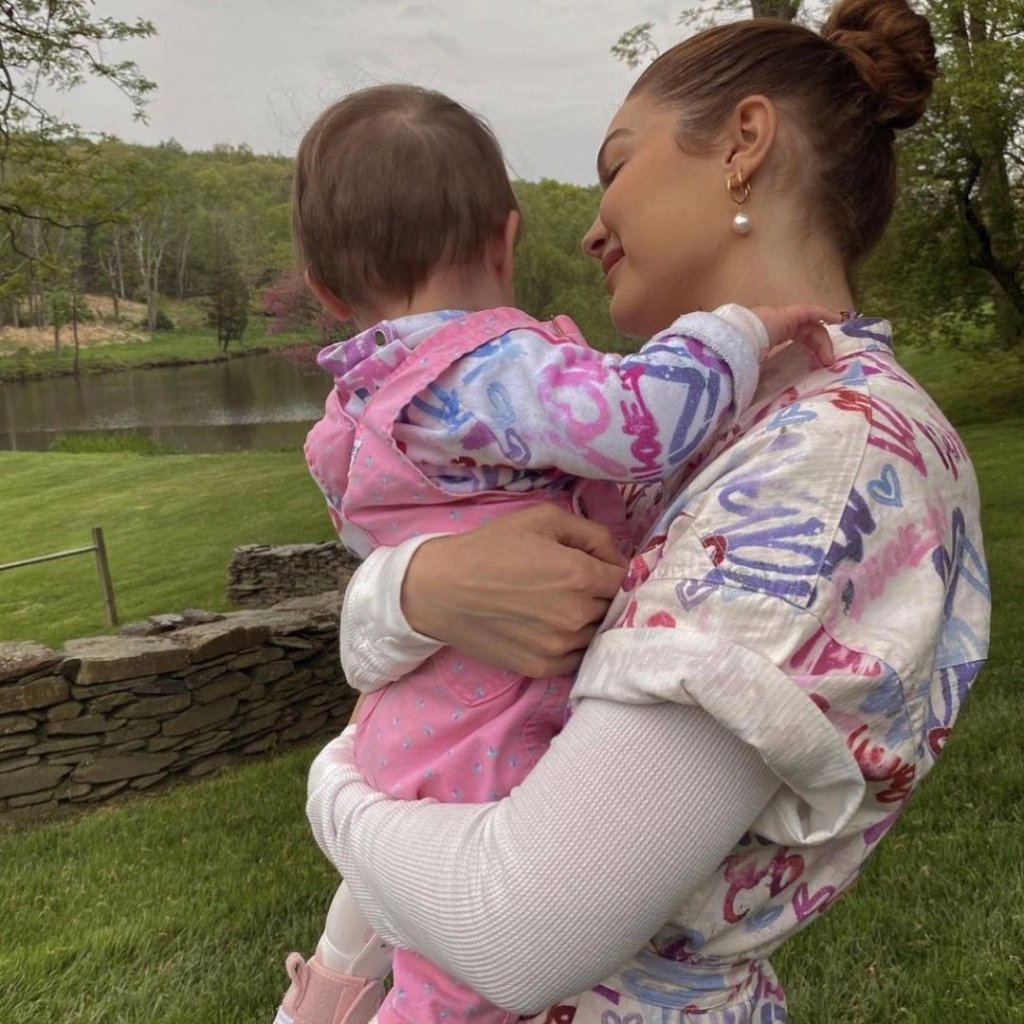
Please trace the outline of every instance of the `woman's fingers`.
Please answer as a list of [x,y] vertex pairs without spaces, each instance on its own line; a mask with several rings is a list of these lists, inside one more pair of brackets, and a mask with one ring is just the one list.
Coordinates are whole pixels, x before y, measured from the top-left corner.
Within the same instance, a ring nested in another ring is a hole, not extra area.
[[561,544],[587,553],[611,566],[625,566],[626,561],[620,554],[608,529],[600,524],[573,514],[559,507],[552,505],[537,509],[539,522],[536,528],[539,532],[548,532],[550,536]]
[[531,676],[559,673],[575,666],[620,584],[625,571],[607,529],[552,506],[516,513],[462,534],[426,541],[412,558],[402,589],[402,606],[411,627],[484,661]]

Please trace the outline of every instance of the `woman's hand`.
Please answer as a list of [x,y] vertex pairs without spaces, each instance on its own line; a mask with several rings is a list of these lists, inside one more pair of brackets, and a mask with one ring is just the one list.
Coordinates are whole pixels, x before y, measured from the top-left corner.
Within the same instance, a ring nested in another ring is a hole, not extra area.
[[401,591],[402,610],[413,629],[449,644],[480,660],[533,678],[567,674],[577,667],[622,580],[625,568],[607,528],[549,504],[503,517],[469,532],[426,541],[412,558]]

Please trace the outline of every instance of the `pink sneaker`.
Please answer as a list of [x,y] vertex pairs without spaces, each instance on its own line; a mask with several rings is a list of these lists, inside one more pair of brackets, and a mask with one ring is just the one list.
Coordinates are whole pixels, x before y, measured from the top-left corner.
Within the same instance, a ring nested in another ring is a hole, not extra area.
[[340,974],[325,967],[315,956],[308,961],[304,961],[298,952],[292,952],[286,959],[286,969],[291,979],[291,984],[284,997],[273,1024],[367,1024],[374,1017],[384,998],[384,987],[381,981]]

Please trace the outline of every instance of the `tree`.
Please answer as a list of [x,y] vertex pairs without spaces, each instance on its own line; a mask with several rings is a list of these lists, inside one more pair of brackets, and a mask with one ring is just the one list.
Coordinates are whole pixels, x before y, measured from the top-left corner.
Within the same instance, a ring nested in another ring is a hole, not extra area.
[[230,342],[242,339],[247,325],[250,290],[245,279],[229,225],[225,217],[217,217],[213,220],[208,272],[209,289],[205,302],[207,313],[207,323],[216,329],[219,350],[226,352]]
[[[27,137],[42,140],[64,139],[80,134],[79,127],[57,117],[47,110],[38,94],[42,84],[65,92],[92,78],[107,80],[127,97],[137,118],[143,118],[146,99],[156,84],[143,77],[134,61],[110,62],[103,53],[105,44],[154,35],[155,27],[143,18],[130,22],[94,17],[89,0],[8,0],[0,5],[0,171],[11,158],[20,159],[14,143]],[[9,217],[47,217],[45,208],[28,210],[5,187],[0,195],[0,211]]]
[[[677,18],[677,24],[696,30],[713,24],[720,19],[735,20],[749,13],[753,18],[768,17],[791,21],[796,20],[803,0],[723,0],[712,0],[683,11]],[[637,25],[623,33],[611,48],[612,54],[632,67],[637,67],[648,59],[652,59],[658,55],[659,49],[653,38],[654,22],[646,22]]]
[[88,78],[106,79],[126,95],[133,107],[137,118],[143,118],[147,94],[156,88],[154,83],[144,78],[134,61],[109,62],[103,54],[104,44],[135,38],[146,38],[156,33],[153,24],[141,18],[130,23],[108,18],[94,18],[89,0],[9,0],[0,6],[0,127],[4,137],[31,126],[32,122],[64,136],[78,129],[50,114],[37,100],[38,85],[45,83],[65,91],[81,84]]
[[523,228],[516,252],[514,280],[518,306],[535,316],[545,318],[564,313],[570,314],[587,337],[596,343],[604,337],[616,345],[622,341],[610,326],[607,297],[600,267],[595,260],[580,258],[580,240],[593,221],[600,201],[598,188],[584,188],[551,180],[537,182],[516,182],[515,189],[523,217]]
[[[7,282],[17,282],[17,288],[6,288],[4,298],[13,319],[18,320],[18,304],[27,297],[35,320],[41,324],[47,312],[41,289],[43,282],[68,281],[71,296],[77,296],[78,255],[71,268],[54,253],[82,249],[77,239],[56,240],[59,233],[78,236],[79,229],[104,222],[111,214],[94,203],[95,192],[85,187],[97,150],[83,135],[77,126],[50,113],[40,95],[41,86],[67,91],[90,79],[106,79],[129,99],[136,117],[142,118],[147,96],[155,87],[131,61],[109,61],[103,51],[107,44],[153,35],[153,24],[140,18],[131,23],[94,16],[90,0],[4,0],[0,5],[0,270]],[[77,324],[77,298],[71,304],[71,327]],[[56,326],[60,305],[51,303],[51,317]],[[55,345],[60,348],[59,325],[55,327]]]

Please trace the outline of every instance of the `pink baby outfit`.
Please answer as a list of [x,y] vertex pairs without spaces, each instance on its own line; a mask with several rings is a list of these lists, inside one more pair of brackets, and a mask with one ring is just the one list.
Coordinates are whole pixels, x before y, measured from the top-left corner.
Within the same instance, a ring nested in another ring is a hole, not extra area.
[[[550,501],[604,523],[624,538],[624,506],[618,486],[609,481],[588,481],[553,473],[549,486],[524,491],[484,490],[470,494],[448,492],[412,463],[393,434],[403,409],[460,358],[512,330],[527,328],[552,344],[587,344],[567,317],[545,325],[512,308],[465,314],[441,327],[380,380],[358,419],[344,412],[345,393],[331,392],[326,415],[311,432],[305,451],[313,474],[326,493],[341,499],[334,511],[343,541],[361,553],[426,533],[469,529],[502,514]],[[535,681],[479,662],[446,647],[410,675],[369,695],[357,732],[356,757],[365,779],[376,788],[402,800],[430,797],[446,802],[483,802],[499,799],[520,783],[564,723],[571,680],[568,676]],[[430,1024],[448,1019],[472,1020],[476,1024],[506,1024],[516,1016],[499,1009],[416,953],[397,948],[393,961],[394,985],[377,1016],[381,1024]]]

